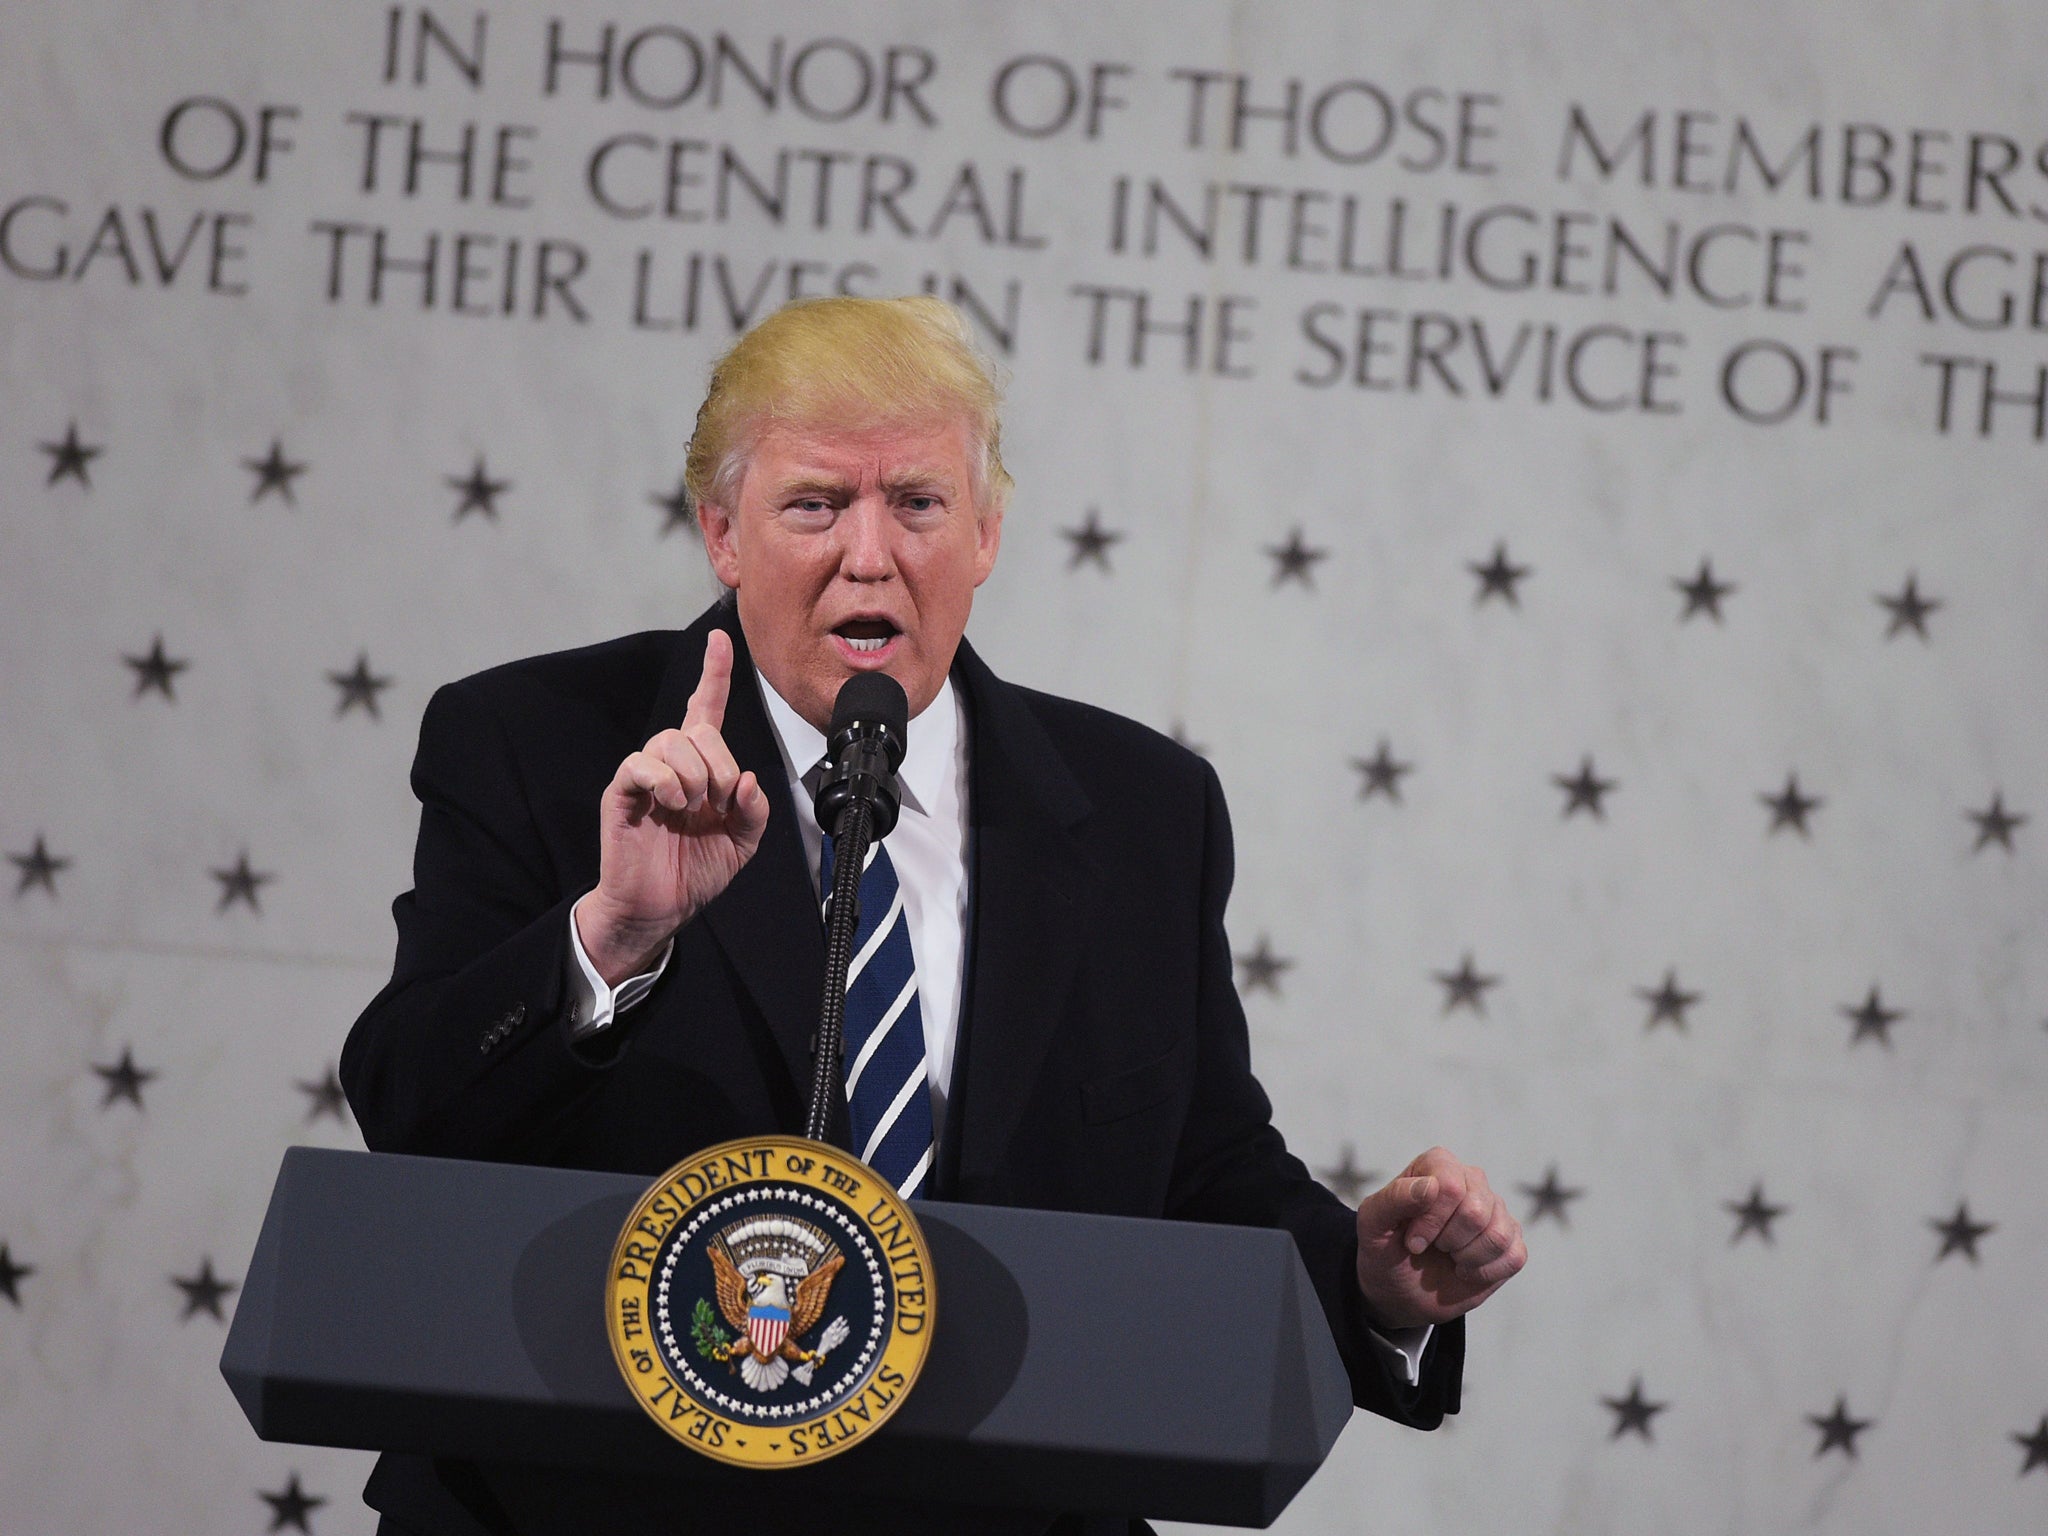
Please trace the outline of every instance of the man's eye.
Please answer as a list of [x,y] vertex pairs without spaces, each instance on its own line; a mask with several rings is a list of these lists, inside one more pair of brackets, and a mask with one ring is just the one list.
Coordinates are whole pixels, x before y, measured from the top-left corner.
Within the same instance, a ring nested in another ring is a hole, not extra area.
[[937,496],[917,494],[905,498],[904,503],[906,509],[915,512],[930,512],[938,509],[941,504]]

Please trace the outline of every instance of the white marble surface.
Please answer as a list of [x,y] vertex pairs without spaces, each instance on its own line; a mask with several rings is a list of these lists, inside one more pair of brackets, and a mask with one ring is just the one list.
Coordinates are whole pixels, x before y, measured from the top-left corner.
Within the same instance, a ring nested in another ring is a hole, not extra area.
[[[480,90],[437,63],[427,89],[381,84],[382,6],[80,3],[0,14],[0,205],[52,197],[14,222],[15,265],[49,264],[60,234],[77,282],[0,277],[0,849],[68,857],[56,887],[0,898],[0,1242],[33,1271],[0,1311],[0,1530],[267,1529],[260,1493],[302,1476],[321,1536],[368,1530],[361,1456],[256,1443],[215,1372],[222,1331],[171,1286],[204,1258],[238,1279],[283,1147],[354,1139],[292,1086],[319,1077],[389,964],[388,900],[407,883],[412,733],[435,684],[500,659],[689,618],[710,592],[700,558],[648,502],[673,485],[705,366],[727,336],[634,328],[633,261],[644,246],[672,283],[689,251],[723,254],[746,284],[768,259],[871,263],[877,291],[948,270],[990,295],[1021,285],[1007,451],[1021,489],[971,636],[1004,674],[1113,707],[1204,743],[1231,793],[1240,854],[1232,933],[1292,959],[1279,993],[1248,996],[1259,1067],[1303,1155],[1385,1170],[1441,1140],[1516,1189],[1559,1169],[1571,1221],[1532,1224],[1530,1270],[1474,1321],[1464,1415],[1429,1439],[1361,1418],[1278,1527],[1289,1532],[2019,1532],[2048,1520],[2048,1479],[2011,1439],[2048,1414],[2040,1313],[2048,1070],[2048,730],[2038,703],[2048,633],[2042,456],[2021,406],[1942,438],[1925,353],[1993,358],[2014,385],[2043,362],[2043,328],[1986,332],[1872,301],[1894,247],[2048,249],[2040,220],[1556,178],[1565,111],[1579,101],[1608,129],[1687,108],[1723,150],[1738,115],[1781,152],[1809,123],[1926,130],[1952,202],[1971,131],[2042,142],[2048,17],[2013,0],[1823,12],[1759,4],[977,6],[918,3],[590,10],[569,25],[725,27],[750,51],[826,35],[931,48],[937,128],[539,91],[545,6],[494,5]],[[1769,315],[1652,295],[1497,294],[1474,283],[1340,277],[1104,249],[1116,175],[1310,188],[1366,202],[1583,210],[1651,231],[1728,221],[1802,231],[1802,313]],[[940,237],[605,217],[583,190],[590,147],[616,133],[903,155],[934,183],[971,158],[993,188],[1021,167],[1034,249],[990,247],[961,220]],[[1685,334],[1676,415],[1301,385],[1299,310],[1317,303]],[[1486,176],[1340,165],[1272,145],[1190,151],[1175,67],[1253,71],[1264,102],[1290,77],[1497,96]],[[486,319],[328,299],[323,219],[584,245],[587,322]],[[1083,283],[1255,300],[1245,380],[1149,369],[1089,365]],[[364,192],[351,112],[421,113],[443,143],[466,121],[530,125],[528,209],[462,204],[432,168],[419,197]],[[1746,426],[1714,400],[1715,361],[1749,337],[1857,349],[1854,386],[1829,425]],[[1020,138],[989,125],[986,81],[1002,59],[1035,52],[1131,66],[1101,137]],[[299,109],[269,178],[181,179],[156,149],[164,113],[189,95]],[[174,234],[197,212],[242,213],[242,298],[159,284],[139,221],[145,206]],[[1809,838],[1770,834],[1759,798],[1792,772],[1823,800]],[[1553,780],[1588,756],[1618,784],[1602,821],[1564,816]],[[1532,569],[1517,606],[1476,602],[1469,570],[1500,542]],[[1500,978],[1483,1015],[1446,1011],[1433,975],[1466,954]],[[1352,767],[1382,739],[1414,766],[1397,804],[1359,800]],[[1886,638],[1883,607],[1910,571],[1940,603],[1921,638]],[[362,652],[395,680],[373,722],[325,682]],[[158,634],[189,665],[169,706],[121,665]],[[218,909],[217,869],[244,849],[268,873],[259,911]],[[1646,1027],[1642,1000],[1669,969],[1701,995],[1685,1030]],[[476,456],[510,483],[496,523],[450,515]],[[288,507],[241,467],[276,439],[308,466]],[[1093,507],[1122,538],[1103,571],[1069,568],[1071,528]],[[1705,558],[1736,587],[1717,626],[1671,590]],[[1995,1226],[1972,1265],[1929,1230],[1960,1201]],[[1767,1247],[1723,1210],[1758,1182],[1788,1210]],[[1814,1451],[1837,1395],[1872,1424],[1853,1459]],[[1842,1018],[1874,983],[1904,1014],[1885,1049]],[[37,450],[72,423],[101,453],[84,488]],[[153,1078],[139,1114],[91,1072],[128,1048]],[[1329,557],[1279,587],[1264,551],[1297,527]],[[1980,853],[1968,817],[1996,792],[2032,821]],[[1609,1433],[1634,1377],[1664,1410],[1650,1442]],[[138,276],[92,237],[106,207],[119,206]],[[2048,177],[2011,187],[2048,207]]]

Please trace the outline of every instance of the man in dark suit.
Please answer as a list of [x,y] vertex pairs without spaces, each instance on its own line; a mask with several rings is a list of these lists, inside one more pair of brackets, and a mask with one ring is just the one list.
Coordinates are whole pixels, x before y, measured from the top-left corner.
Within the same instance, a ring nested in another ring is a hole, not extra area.
[[[902,822],[891,838],[908,977],[891,1015],[915,1066],[879,1125],[858,1094],[835,1105],[834,1138],[855,1148],[908,1139],[903,1191],[958,1200],[1285,1227],[1317,1286],[1360,1405],[1425,1428],[1457,1408],[1464,1316],[1519,1270],[1526,1256],[1518,1226],[1479,1171],[1434,1148],[1352,1212],[1287,1153],[1251,1067],[1223,924],[1233,856],[1220,787],[1206,763],[1155,733],[1099,710],[1001,683],[962,640],[974,591],[994,567],[1006,498],[991,383],[958,317],[935,300],[831,300],[790,307],[746,336],[715,372],[686,468],[711,566],[730,595],[689,627],[505,666],[440,690],[423,720],[414,784],[423,806],[413,891],[399,898],[395,975],[350,1034],[341,1074],[371,1147],[656,1174],[693,1150],[731,1137],[801,1130],[824,948],[817,907],[819,834],[806,783],[841,683],[860,670],[885,670],[905,687],[913,719]],[[652,1492],[544,1469],[458,1466],[386,1457],[365,1495],[398,1531],[724,1529],[733,1516],[703,1502],[659,1516]],[[910,1529],[911,1511],[838,1509],[833,1524]],[[939,1530],[973,1528],[966,1515],[925,1512]]]

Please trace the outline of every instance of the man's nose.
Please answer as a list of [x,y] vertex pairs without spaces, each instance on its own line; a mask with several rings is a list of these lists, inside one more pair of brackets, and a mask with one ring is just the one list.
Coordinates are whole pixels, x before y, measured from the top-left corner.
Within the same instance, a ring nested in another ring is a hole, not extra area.
[[893,576],[895,570],[892,537],[895,524],[886,503],[880,497],[860,497],[849,506],[838,521],[844,536],[840,571],[848,579],[866,582],[883,581]]

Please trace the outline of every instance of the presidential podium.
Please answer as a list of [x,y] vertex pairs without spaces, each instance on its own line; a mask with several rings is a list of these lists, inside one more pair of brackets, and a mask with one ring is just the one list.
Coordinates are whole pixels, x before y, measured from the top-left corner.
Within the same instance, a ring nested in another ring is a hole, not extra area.
[[619,1227],[650,1181],[635,1176],[295,1147],[285,1155],[221,1361],[222,1372],[261,1439],[583,1468],[685,1480],[753,1478],[824,1492],[916,1497],[985,1509],[1070,1510],[1247,1526],[1268,1526],[1326,1457],[1351,1413],[1349,1382],[1292,1239],[1285,1232],[939,1203],[916,1205],[936,1268],[937,1322],[923,1374],[899,1411],[869,1441],[811,1467],[749,1472],[702,1459],[671,1439],[635,1404],[613,1361],[603,1316],[606,1270]]

